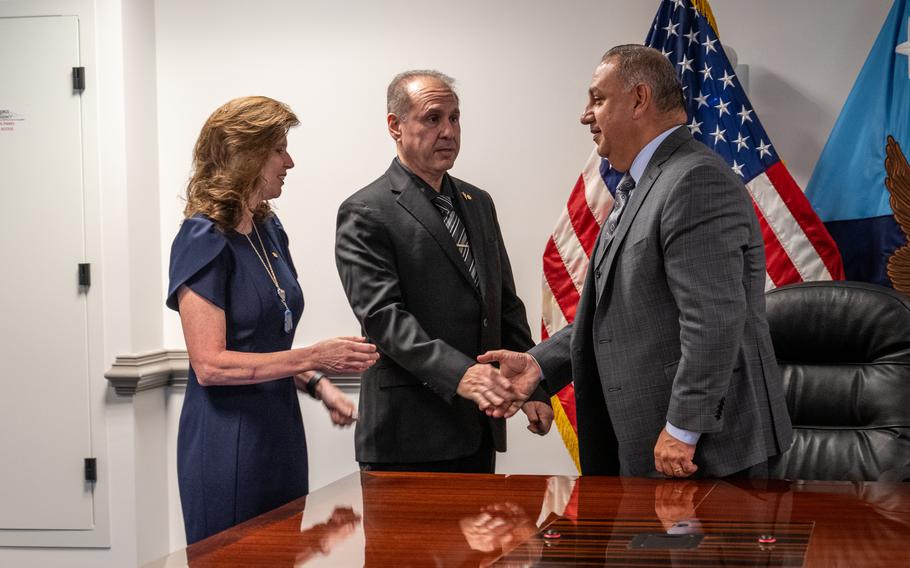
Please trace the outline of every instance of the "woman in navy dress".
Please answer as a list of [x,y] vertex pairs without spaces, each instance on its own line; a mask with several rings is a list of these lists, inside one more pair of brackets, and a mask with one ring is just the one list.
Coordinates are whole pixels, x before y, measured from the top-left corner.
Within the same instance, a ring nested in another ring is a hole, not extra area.
[[302,496],[308,493],[308,472],[305,434],[296,392],[298,388],[323,401],[334,423],[348,426],[355,418],[355,407],[329,380],[321,380],[323,372],[361,372],[378,359],[375,348],[361,337],[334,338],[301,348],[291,348],[304,305],[285,231],[268,204],[281,193],[287,171],[295,165],[287,151],[287,132],[299,121],[286,105],[263,96],[234,99],[215,111],[204,124],[194,150],[194,172],[187,189],[186,217],[172,245],[167,306],[179,311],[190,362],[189,377],[178,430],[178,478],[188,545]]

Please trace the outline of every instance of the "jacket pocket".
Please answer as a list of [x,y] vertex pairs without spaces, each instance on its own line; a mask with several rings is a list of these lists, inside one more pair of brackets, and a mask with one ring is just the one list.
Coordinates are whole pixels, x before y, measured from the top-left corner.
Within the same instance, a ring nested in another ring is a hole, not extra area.
[[400,387],[416,386],[420,385],[415,378],[408,374],[400,372],[396,372],[383,369],[384,372],[381,372],[378,377],[376,377],[379,388],[384,389]]
[[629,235],[626,240],[626,243],[623,248],[624,254],[635,254],[647,247],[650,240],[649,236],[646,234],[642,236],[637,236]]

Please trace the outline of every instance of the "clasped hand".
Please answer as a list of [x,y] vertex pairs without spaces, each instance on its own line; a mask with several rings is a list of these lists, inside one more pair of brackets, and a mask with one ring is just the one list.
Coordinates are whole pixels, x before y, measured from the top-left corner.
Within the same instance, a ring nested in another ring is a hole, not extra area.
[[483,507],[478,514],[461,518],[459,524],[462,533],[471,549],[484,553],[497,552],[501,554],[506,554],[520,544],[533,536],[537,532],[537,528],[526,512],[520,506],[510,502],[503,502]]
[[[541,374],[540,369],[534,358],[527,354],[504,350],[487,351],[477,358],[479,363],[469,368],[458,385],[457,394],[475,402],[481,410],[493,417],[511,417],[523,406],[538,384]],[[500,364],[498,369],[492,366],[494,362]],[[528,413],[532,423],[535,417]]]

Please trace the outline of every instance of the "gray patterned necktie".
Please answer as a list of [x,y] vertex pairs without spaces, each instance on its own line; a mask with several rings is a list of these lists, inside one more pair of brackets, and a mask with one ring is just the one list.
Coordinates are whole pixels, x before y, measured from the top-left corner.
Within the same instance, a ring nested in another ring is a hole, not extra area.
[[[631,193],[635,187],[635,181],[627,172],[621,179],[615,191],[613,206],[603,227],[595,249],[595,253],[591,260],[595,263],[594,277],[596,281],[600,281],[602,274],[599,265],[618,226],[621,215],[630,198]],[[596,286],[596,303],[599,303],[604,287],[598,282]]]
[[635,187],[635,180],[627,173],[621,179],[616,189],[613,207],[606,221],[605,235],[606,239],[611,238],[615,232],[619,222],[621,214],[629,199],[632,191]]
[[598,264],[602,258],[607,246],[616,230],[622,213],[630,197],[632,191],[635,187],[635,180],[627,173],[621,179],[615,191],[613,206],[605,222],[599,239],[598,239],[592,260]]
[[433,204],[436,206],[442,216],[445,225],[452,237],[460,254],[469,270],[475,286],[479,286],[479,281],[474,258],[471,252],[470,245],[464,226],[455,211],[451,199],[447,196],[438,194],[432,197]]

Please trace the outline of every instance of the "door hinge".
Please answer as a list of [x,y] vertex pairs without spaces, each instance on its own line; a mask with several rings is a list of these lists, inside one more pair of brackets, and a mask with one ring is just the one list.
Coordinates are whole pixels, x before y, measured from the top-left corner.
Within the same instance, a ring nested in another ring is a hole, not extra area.
[[73,87],[73,91],[80,94],[85,90],[85,67],[73,67],[72,70]]
[[92,482],[97,482],[97,463],[96,458],[85,458],[84,471],[85,477],[85,481]]
[[78,266],[78,283],[80,287],[87,288],[91,286],[91,276],[90,263],[80,263]]

